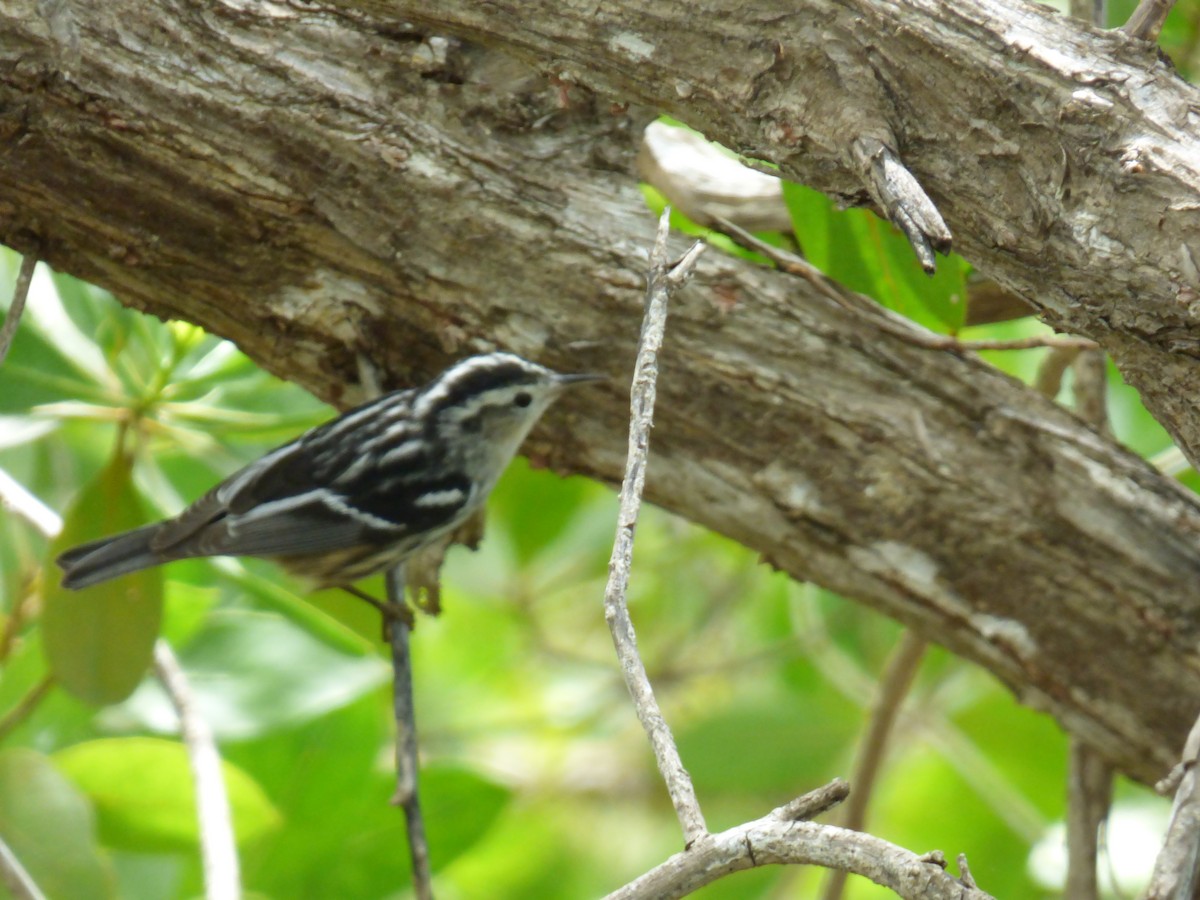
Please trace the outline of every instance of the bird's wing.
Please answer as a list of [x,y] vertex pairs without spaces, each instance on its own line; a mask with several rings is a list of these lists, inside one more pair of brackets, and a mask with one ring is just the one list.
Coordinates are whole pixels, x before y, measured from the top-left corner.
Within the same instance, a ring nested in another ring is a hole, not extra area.
[[173,520],[165,521],[152,541],[152,549],[168,557],[220,555],[272,556],[323,553],[367,543],[387,543],[409,535],[436,532],[455,524],[475,501],[475,491],[466,477],[444,470],[445,460],[435,459],[410,418],[410,391],[388,395],[351,411],[274,450],[226,479]]

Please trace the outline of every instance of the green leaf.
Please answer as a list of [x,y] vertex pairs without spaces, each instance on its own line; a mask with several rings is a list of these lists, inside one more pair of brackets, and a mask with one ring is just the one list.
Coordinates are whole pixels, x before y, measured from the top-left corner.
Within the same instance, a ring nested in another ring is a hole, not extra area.
[[[375,654],[348,655],[278,616],[253,612],[225,610],[212,613],[203,629],[177,653],[195,694],[196,707],[218,736],[229,739],[247,739],[322,715],[346,705],[388,681],[389,666]],[[157,684],[147,683],[123,709],[151,729],[174,733],[177,724],[170,703]]]
[[932,329],[954,332],[961,328],[965,317],[966,275],[969,267],[963,259],[953,254],[938,258],[936,274],[929,276],[922,270],[906,238],[896,229],[865,209],[837,210],[829,197],[802,185],[783,182],[784,199],[792,215],[794,230],[807,259],[831,278]]
[[[51,670],[63,688],[84,701],[98,705],[118,702],[131,694],[149,667],[162,615],[162,574],[154,567],[74,592],[61,587],[61,570],[51,562],[47,566],[42,622],[44,647]],[[109,464],[82,492],[66,516],[62,534],[50,545],[51,560],[66,549],[89,540],[137,527],[145,520],[131,480],[131,462],[119,448]]]
[[[198,847],[199,835],[192,775],[184,745],[159,738],[129,737],[89,741],[60,751],[53,756],[61,771],[93,800],[102,841],[116,848],[140,852],[191,851]],[[279,826],[282,818],[255,780],[239,768],[223,760],[222,770],[238,843],[252,841]]]
[[99,853],[95,841],[93,815],[87,801],[45,756],[28,749],[0,750],[0,834],[34,881],[48,898],[70,897],[74,900],[103,900],[116,896],[113,873],[107,862]]

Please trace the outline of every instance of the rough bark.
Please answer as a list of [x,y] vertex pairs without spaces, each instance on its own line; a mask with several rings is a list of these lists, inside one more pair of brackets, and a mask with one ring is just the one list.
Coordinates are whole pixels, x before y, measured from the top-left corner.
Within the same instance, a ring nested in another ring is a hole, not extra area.
[[[261,363],[338,403],[358,399],[356,354],[367,353],[396,384],[412,382],[460,355],[498,344],[561,368],[606,370],[618,377],[611,391],[572,398],[549,415],[528,449],[556,469],[615,481],[621,470],[626,419],[624,382],[633,359],[652,221],[629,174],[643,112],[619,108],[566,81],[547,81],[503,56],[380,19],[378,9],[344,17],[298,5],[13,0],[0,10],[0,240],[22,249],[40,238],[45,259],[155,314],[185,318],[235,340]],[[1025,702],[1047,711],[1135,778],[1152,781],[1171,765],[1199,705],[1200,505],[1066,412],[974,359],[914,347],[781,274],[708,253],[674,309],[664,352],[648,498],[759,550],[772,564],[866,602],[997,673]],[[1054,126],[1063,142],[1083,141],[1090,124],[1055,106],[1022,130],[1028,91],[1050,103],[1060,84],[1030,23],[1063,30],[1039,12],[1009,13],[1017,37],[992,37],[994,55],[1018,37],[1031,47],[989,90],[1005,102],[960,132],[954,169],[914,119],[900,149],[955,225],[962,246],[1017,285],[1045,281],[1041,302],[1136,361],[1163,392],[1181,392],[1190,357],[1162,338],[1190,313],[1165,296],[1172,275],[1155,267],[1166,251],[1112,221],[1082,231],[1043,217],[1056,200],[1036,157],[1019,167],[1021,147]],[[758,54],[774,88],[726,95],[695,87],[687,110],[733,127],[739,107],[756,115],[785,82],[834,73],[811,53],[778,59],[772,42],[789,28],[840,31],[842,10],[857,10],[867,33],[894,4],[808,3],[802,16],[771,20],[769,3],[739,5],[763,43],[713,43],[705,59]],[[975,36],[904,68],[920,37],[916,17],[874,50],[896,73],[891,121],[909,123],[924,64],[951,68],[952,55],[987,49],[987,5],[961,3],[940,28]],[[853,196],[857,177],[826,148],[811,108],[796,124],[789,163],[821,185]],[[571,79],[614,90],[617,76],[659,83],[661,72],[587,42],[572,46]],[[1114,52],[1105,70],[1136,54],[1141,99],[1180,92],[1146,53],[1118,40],[1072,31],[1055,61],[1082,47]],[[1128,178],[1107,166],[1070,182],[1082,216],[1102,194],[1126,211]],[[494,25],[498,34],[571,21],[532,5]],[[980,182],[1039,211],[1008,221],[979,201]],[[1182,183],[1178,170],[1150,169],[1140,192],[1160,199]],[[1166,211],[1156,239],[1177,249],[1187,211]],[[938,102],[965,116],[954,85],[937,85]],[[1112,245],[1087,268],[1102,230]],[[1171,419],[1160,402],[1162,416],[1186,432],[1192,412]],[[1135,270],[1120,271],[1122,258],[1146,254]],[[1109,158],[1091,145],[1089,166]]]
[[669,112],[739,152],[778,163],[788,176],[857,204],[868,201],[853,142],[871,137],[898,152],[953,230],[956,248],[981,270],[1028,299],[1053,326],[1100,340],[1194,464],[1200,454],[1200,311],[1200,159],[1196,147],[1199,94],[1158,57],[1156,47],[1119,31],[1101,32],[1038,4],[999,0],[756,0],[732,14],[723,0],[679,4],[668,0],[608,0],[602,4],[545,0],[503,2],[336,0],[342,8],[366,10],[376,22],[415,21],[506,47],[558,77]]

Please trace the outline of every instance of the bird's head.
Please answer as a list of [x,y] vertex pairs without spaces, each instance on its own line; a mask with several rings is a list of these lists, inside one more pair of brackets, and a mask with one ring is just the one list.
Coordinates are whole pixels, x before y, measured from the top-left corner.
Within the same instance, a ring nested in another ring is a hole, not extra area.
[[452,366],[420,392],[414,401],[414,417],[429,422],[439,436],[464,451],[464,462],[484,478],[497,477],[518,449],[529,431],[555,399],[570,385],[599,380],[605,376],[585,374],[562,374],[508,353],[493,353],[465,359]]

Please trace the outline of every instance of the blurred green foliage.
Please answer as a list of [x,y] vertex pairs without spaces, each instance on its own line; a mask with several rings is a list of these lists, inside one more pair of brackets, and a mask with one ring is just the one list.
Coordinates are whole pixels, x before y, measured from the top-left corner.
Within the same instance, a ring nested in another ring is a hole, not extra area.
[[[612,890],[680,849],[678,827],[622,683],[602,613],[602,593],[615,519],[615,497],[600,485],[536,471],[518,459],[494,492],[482,548],[448,555],[443,616],[422,619],[414,637],[416,703],[422,750],[422,791],[439,897],[582,898]],[[279,898],[382,898],[409,894],[402,815],[392,807],[390,668],[374,611],[337,591],[304,598],[277,568],[253,560],[178,562],[153,575],[163,599],[161,632],[175,647],[204,715],[222,745],[248,896]],[[203,892],[190,785],[172,707],[146,669],[145,625],[159,631],[156,603],[133,615],[133,638],[104,624],[119,596],[61,608],[50,559],[59,545],[13,509],[0,504],[0,833],[51,898],[188,898]],[[848,776],[876,684],[900,627],[836,596],[769,571],[748,550],[654,509],[645,509],[639,528],[631,600],[643,655],[714,831],[755,817],[836,775]],[[171,514],[241,465],[333,413],[302,390],[263,373],[231,345],[183,323],[164,323],[123,308],[103,291],[43,269],[0,381],[0,471],[50,510],[66,511],[69,539],[109,530],[116,495],[120,521]],[[1056,897],[1055,841],[1063,810],[1066,740],[1053,722],[1018,705],[989,675],[933,647],[907,701],[869,814],[872,831],[911,849],[967,853],[978,881],[997,897]],[[970,337],[1013,338],[1046,331],[1034,319],[963,329],[964,261],[939,258],[939,276],[926,280],[892,228],[864,211],[838,212],[821,194],[788,185],[798,242],[834,276],[931,328]],[[707,899],[816,896],[824,873],[803,867],[739,873],[699,893]],[[1169,457],[1170,439],[1110,368],[1110,412],[1118,438],[1146,457]],[[1163,33],[1163,45],[1187,71],[1200,45],[1200,2],[1180,3]],[[984,354],[1014,377],[1032,381],[1044,351]],[[52,681],[42,646],[92,664]],[[1122,782],[1116,811],[1153,804],[1144,790]],[[6,306],[17,258],[0,250],[0,306]],[[92,700],[128,699],[98,708],[76,698],[104,681],[111,664],[119,687],[98,689]],[[860,900],[893,895],[852,878],[846,896]],[[1113,0],[1112,21],[1123,21],[1134,0]],[[1177,464],[1180,479],[1195,487],[1196,474]],[[674,225],[704,233],[676,214]]]

